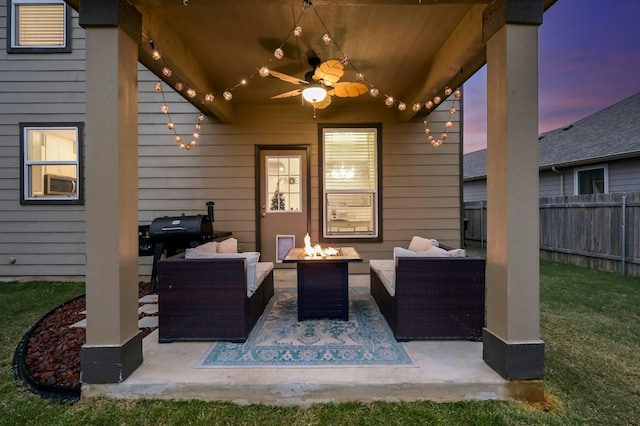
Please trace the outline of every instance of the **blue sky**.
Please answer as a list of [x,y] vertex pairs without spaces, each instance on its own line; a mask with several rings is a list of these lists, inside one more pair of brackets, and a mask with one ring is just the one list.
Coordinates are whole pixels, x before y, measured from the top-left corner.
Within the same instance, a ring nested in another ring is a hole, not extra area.
[[[545,13],[543,25],[539,29],[539,132],[544,132],[565,126],[626,98],[640,91],[640,0],[559,0]],[[464,84],[464,153],[486,148],[486,66]]]

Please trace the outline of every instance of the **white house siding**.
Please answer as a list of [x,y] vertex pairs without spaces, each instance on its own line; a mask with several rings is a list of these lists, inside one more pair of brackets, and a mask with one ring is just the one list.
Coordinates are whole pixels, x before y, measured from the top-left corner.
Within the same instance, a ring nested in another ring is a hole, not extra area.
[[463,198],[465,202],[478,201],[486,201],[487,197],[486,183],[486,179],[481,179],[479,180],[472,180],[464,182],[464,194]]
[[84,31],[78,27],[78,14],[73,12],[72,53],[30,54],[14,53],[8,54],[6,49],[7,41],[7,2],[1,2],[0,7],[0,98],[0,277],[67,276],[84,276],[85,260],[85,215],[83,206],[20,206],[20,145],[19,122],[57,123],[62,122],[85,122],[85,112]]
[[[539,178],[539,197],[561,195],[565,195],[561,192],[563,191],[562,187],[567,184],[565,183],[563,185],[563,179],[566,183],[567,177],[566,171],[558,171],[561,173],[557,173],[550,170],[540,171]],[[567,174],[571,179],[573,178],[571,173]]]
[[[318,200],[318,123],[383,123],[383,243],[354,244],[364,258],[391,258],[394,246],[406,247],[413,235],[430,236],[452,246],[460,246],[460,125],[457,113],[444,146],[433,148],[426,139],[422,118],[412,123],[401,122],[398,111],[385,107],[382,99],[374,107],[364,108],[355,100],[339,99],[314,120],[311,108],[295,105],[278,105],[276,99],[258,107],[235,105],[234,125],[221,124],[210,117],[203,122],[198,145],[190,151],[180,150],[166,126],[168,117],[160,111],[163,96],[153,88],[159,79],[141,65],[139,71],[139,224],[149,224],[155,217],[206,213],[206,201],[215,200],[215,230],[231,230],[247,251],[255,249],[255,145],[302,144],[311,146],[312,206],[312,236],[319,235]],[[85,279],[85,206],[20,206],[20,122],[85,122],[84,30],[80,28],[74,11],[72,53],[48,54],[7,54],[3,47],[0,54],[0,279],[46,278]],[[165,85],[165,97],[178,133],[186,139],[194,132],[199,111]],[[442,132],[450,113],[435,111],[429,118],[434,135]],[[139,271],[142,276],[150,275],[152,258],[141,257]],[[0,36],[6,45],[6,19],[1,19]],[[367,272],[367,262],[353,266],[352,272]],[[6,17],[6,2],[0,5],[0,16]]]
[[640,157],[631,159],[627,159],[616,161],[612,161],[608,163],[609,177],[609,186],[610,192],[627,192],[640,191]]

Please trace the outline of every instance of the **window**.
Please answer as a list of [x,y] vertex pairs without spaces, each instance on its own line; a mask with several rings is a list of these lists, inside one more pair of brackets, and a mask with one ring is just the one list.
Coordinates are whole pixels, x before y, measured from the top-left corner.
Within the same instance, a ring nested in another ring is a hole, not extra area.
[[269,201],[267,213],[297,212],[301,212],[301,189],[300,185],[301,179],[301,156],[266,156],[267,168],[267,198]]
[[21,204],[83,204],[82,174],[82,140],[83,128],[82,124],[74,123],[52,125],[20,123],[22,168],[21,181]]
[[41,53],[46,52],[70,52],[70,24],[68,8],[64,0],[9,0],[10,6],[9,21],[7,38],[9,42],[8,47],[9,52]]
[[576,169],[574,177],[575,185],[575,195],[590,194],[600,194],[609,192],[608,183],[608,169],[606,165],[598,165],[600,166],[595,166]]
[[381,241],[381,233],[379,228],[380,216],[380,168],[381,125],[362,127],[321,127],[322,144],[321,161],[321,208],[322,240],[341,239]]

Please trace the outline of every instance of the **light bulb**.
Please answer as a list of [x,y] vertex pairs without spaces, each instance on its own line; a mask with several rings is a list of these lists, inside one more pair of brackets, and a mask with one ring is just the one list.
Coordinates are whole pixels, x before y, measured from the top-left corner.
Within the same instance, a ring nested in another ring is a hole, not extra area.
[[402,102],[401,101],[398,105],[398,110],[402,111],[406,110],[406,104]]
[[375,88],[371,88],[369,92],[372,97],[377,97],[379,95],[379,91],[378,89],[374,87]]
[[274,57],[278,59],[282,59],[284,55],[283,50],[281,48],[277,48],[274,52]]
[[443,141],[447,139],[448,137],[447,133],[442,133],[441,136],[441,138]]
[[428,128],[425,128],[425,134],[429,135],[431,132],[432,131]]
[[197,129],[195,130],[199,130],[201,129],[201,125],[200,123],[196,123],[195,128]]
[[161,58],[161,54],[156,50],[155,49],[152,53],[152,58],[155,60],[159,60]]
[[161,110],[163,113],[167,114],[169,111],[169,107],[166,105],[162,105]]
[[199,133],[195,132],[194,131],[193,136],[195,139],[199,139],[200,136]]
[[428,101],[425,103],[425,107],[428,109],[432,109],[434,105],[432,101]]
[[196,90],[189,88],[186,93],[189,98],[195,98],[196,94]]
[[161,83],[156,83],[155,87],[155,91],[158,92],[162,92],[162,87]]
[[447,121],[445,124],[445,128],[451,128],[453,125],[454,124],[450,121]]
[[364,81],[364,74],[360,72],[357,72],[355,75],[355,79],[357,82],[361,82]]
[[461,90],[459,89],[458,89],[454,92],[454,96],[456,99],[460,99],[460,98],[462,94]]
[[261,77],[265,77],[269,76],[269,70],[268,68],[263,66],[259,70],[259,74]]
[[436,96],[435,98],[434,96],[433,103],[437,105],[438,104],[441,102],[441,98],[438,96]]
[[184,84],[181,82],[177,82],[175,85],[175,89],[178,91],[182,91],[184,87]]
[[420,103],[414,103],[412,107],[412,110],[415,112],[417,112],[422,108],[422,104]]
[[[205,118],[203,114],[200,114],[198,118],[199,121],[204,121]],[[199,123],[198,126],[200,126]]]
[[208,103],[213,102],[213,101],[215,97],[213,94],[209,93],[207,95],[206,93],[204,100]]
[[326,45],[330,44],[332,40],[331,36],[327,33],[325,33],[322,37],[322,39],[325,44]]
[[293,31],[294,35],[294,36],[299,37],[302,35],[302,27],[300,26],[296,26]]
[[174,128],[174,123],[170,122],[168,124],[167,122],[167,127],[169,130],[173,130]]
[[453,108],[450,108],[449,112],[452,114],[455,114],[457,111],[455,107],[451,107]]
[[223,94],[223,98],[227,101],[231,101],[233,97],[232,93],[229,91],[225,91]]
[[444,91],[444,94],[447,96],[451,95],[452,91],[452,89],[448,87],[446,87]]
[[170,68],[166,67],[165,66],[162,70],[163,75],[167,77],[170,77],[172,74],[172,70]]
[[182,137],[178,135],[175,136],[175,140],[178,144],[179,143],[182,141]]
[[343,56],[340,60],[340,61],[343,65],[347,65],[349,62],[349,57],[345,55],[346,56]]
[[388,107],[392,106],[394,103],[394,98],[388,95],[384,102]]
[[186,145],[184,143],[180,143],[179,147],[181,148],[179,149],[186,149]]

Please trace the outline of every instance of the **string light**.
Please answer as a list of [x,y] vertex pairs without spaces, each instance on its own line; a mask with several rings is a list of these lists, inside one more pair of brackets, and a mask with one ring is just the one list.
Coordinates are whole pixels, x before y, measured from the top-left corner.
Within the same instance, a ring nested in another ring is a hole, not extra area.
[[[284,58],[285,53],[283,48],[290,36],[301,37],[303,29],[299,24],[303,14],[309,9],[313,10],[325,31],[321,39],[325,45],[333,44],[340,53],[340,61],[343,65],[351,67],[355,73],[355,81],[369,84],[369,94],[376,99],[381,91],[358,70],[339,46],[317,11],[311,1],[303,0],[302,9],[291,30],[281,45],[274,50],[273,55],[267,62]],[[457,111],[455,103],[460,101],[462,93],[459,89],[454,90],[447,85],[440,93],[444,94],[444,99],[437,94],[431,99],[421,102],[413,102],[411,108],[412,112],[419,112],[424,106],[428,115],[436,107],[446,100],[453,94],[454,98],[449,109],[449,118],[445,124],[445,130],[440,134],[440,138],[436,139],[432,134],[428,120],[424,119],[425,133],[429,142],[435,147],[441,146],[448,137],[446,130],[453,126],[452,117]],[[199,137],[200,124],[196,122],[196,132],[192,134],[194,139],[185,144],[180,136],[175,133],[175,125],[171,120],[162,89],[162,85],[158,83],[155,87],[156,91],[161,93],[163,98],[162,112],[169,116],[168,129],[174,132],[176,141],[182,149],[190,149],[196,145],[196,141]],[[384,94],[384,104],[390,108],[395,105],[399,111],[404,111],[408,108],[406,103],[396,99],[391,95]],[[228,102],[233,100],[233,90],[240,86],[244,86],[248,83],[247,79],[243,79],[236,85],[223,91],[221,96]],[[153,40],[149,38],[151,49],[151,57],[155,60],[159,60],[163,57],[156,47]],[[270,70],[266,65],[256,68],[260,77],[266,77],[270,75]],[[198,96],[198,91],[194,88],[187,88],[185,95],[192,100]],[[161,71],[163,76],[167,78],[172,77],[173,72],[169,66],[165,64]],[[213,103],[215,98],[213,93],[202,94],[203,103]],[[174,87],[179,93],[186,89],[184,83],[178,80]],[[199,115],[199,121],[203,121],[205,116]],[[183,0],[184,6],[188,6],[188,0]],[[248,78],[254,78],[253,74]],[[434,94],[438,92],[434,89]]]

